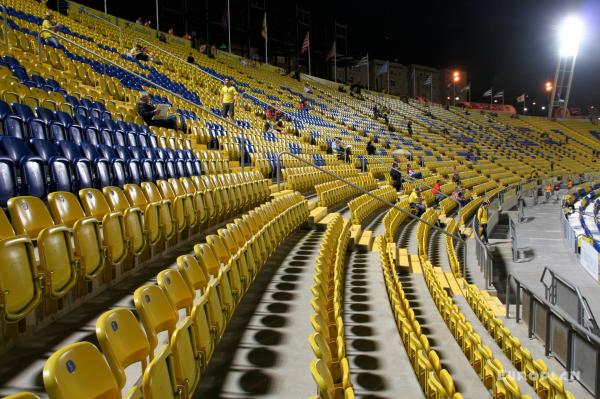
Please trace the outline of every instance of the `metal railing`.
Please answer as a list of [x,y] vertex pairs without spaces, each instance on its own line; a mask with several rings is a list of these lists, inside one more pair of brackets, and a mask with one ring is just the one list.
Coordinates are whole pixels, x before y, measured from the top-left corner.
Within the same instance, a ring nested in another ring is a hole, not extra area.
[[95,18],[115,28],[119,31],[119,40],[120,46],[122,49],[123,45],[123,33],[122,28],[118,25],[109,21],[107,19],[97,15],[89,12],[84,8],[82,8],[81,14]]
[[[574,378],[596,398],[600,385],[600,339],[592,334],[569,315],[554,306],[547,300],[535,294],[533,290],[510,273],[507,278],[506,293],[506,317],[510,319],[510,311],[511,297],[515,301],[515,312],[514,316],[517,323],[522,320],[528,325],[528,338],[536,338],[541,341],[545,351],[545,355],[553,357],[564,366],[569,378]],[[514,296],[511,296],[511,280],[514,284]]]
[[241,167],[243,172],[245,165],[245,140],[244,129],[238,126],[234,123],[218,115],[214,114],[202,106],[193,102],[174,92],[160,85],[137,73],[130,70],[86,47],[58,33],[48,29],[41,29],[37,35],[38,53],[38,59],[39,63],[42,63],[43,56],[42,47],[42,33],[48,33],[64,42],[68,43],[88,53],[92,54],[104,62],[103,67],[103,73],[106,74],[106,64],[110,64],[119,68],[147,83],[152,87],[157,87],[164,91],[165,91],[183,101],[206,112],[225,123],[231,125],[233,128],[233,132],[240,131],[241,133]]
[[[277,185],[278,191],[281,191],[281,182],[282,156],[286,155],[291,157],[330,176],[375,199],[389,207],[395,209],[413,219],[417,221],[425,224],[437,231],[455,239],[462,243],[464,247],[465,254],[467,250],[467,240],[456,234],[452,234],[441,228],[433,224],[390,202],[380,196],[369,191],[332,172],[310,162],[287,151],[278,153],[277,160]],[[465,256],[463,264],[463,274],[467,264],[467,257]]]
[[[587,300],[581,293],[578,287],[556,272],[546,266],[541,274],[540,281],[545,288],[545,299],[551,303],[564,311],[577,321],[580,325],[588,330],[595,335],[599,335],[600,331],[594,315]],[[550,275],[550,281],[546,282],[546,275]]]
[[[211,74],[203,69],[199,65],[187,63],[187,60],[180,57],[176,55],[171,52],[164,49],[159,46],[144,39],[138,37],[133,40],[134,47],[138,42],[141,42],[156,49],[161,52],[169,56],[178,60],[194,67],[201,72],[218,81],[223,83],[223,80]],[[246,91],[244,94],[254,99],[283,113],[287,117],[291,120],[295,119],[291,115],[282,109],[278,107],[268,103],[260,99]]]
[[3,15],[3,39],[6,46],[8,49],[8,19],[9,13],[8,15],[8,10],[5,5],[0,4],[0,10],[2,11]]

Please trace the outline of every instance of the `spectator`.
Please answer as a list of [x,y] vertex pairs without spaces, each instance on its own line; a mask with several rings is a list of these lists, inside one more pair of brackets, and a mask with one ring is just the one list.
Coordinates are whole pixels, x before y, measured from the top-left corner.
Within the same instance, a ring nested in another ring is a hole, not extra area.
[[569,179],[567,184],[567,188],[569,189],[573,188],[573,180],[571,179]]
[[398,163],[394,162],[391,169],[390,170],[390,174],[392,181],[392,183],[397,192],[402,190],[402,185],[403,181],[402,179],[402,175],[399,169],[398,168]]
[[149,61],[149,56],[145,51],[145,50],[141,45],[137,44],[127,53],[133,58],[139,61]]
[[554,161],[550,161],[550,171],[553,172],[554,170]]
[[174,27],[172,27],[168,30],[168,34],[170,35],[174,35],[175,34],[174,31]]
[[456,185],[460,185],[460,176],[458,171],[456,167],[457,166],[454,166],[453,171],[452,180]]
[[195,58],[194,58],[192,53],[190,52],[187,58],[187,62],[191,64],[195,64]]
[[376,105],[373,108],[373,115],[374,119],[378,119],[379,115],[379,111]]
[[346,163],[350,163],[351,162],[352,148],[350,144],[348,144],[344,149],[344,158]]
[[412,122],[410,121],[408,121],[407,127],[408,135],[411,136],[413,135]]
[[553,189],[556,194],[556,199],[558,200],[559,193],[560,187],[560,182],[558,181],[557,180],[554,184]]
[[304,89],[303,89],[305,93],[310,94],[312,94],[312,91],[310,87],[306,84],[304,85]]
[[550,183],[547,183],[545,186],[545,194],[546,200],[547,202],[550,198],[552,193],[552,187]]
[[299,110],[303,110],[307,109],[306,101],[303,99],[301,99],[298,104],[298,108]]
[[464,198],[464,192],[463,194],[462,190],[458,187],[453,190],[453,191],[450,197],[462,207],[466,205],[469,201]]
[[413,179],[422,179],[422,177],[423,177],[421,172],[417,172],[412,168],[410,164],[408,164],[407,167],[407,175]]
[[140,17],[139,16],[135,22],[137,23],[135,24],[138,24],[143,25],[144,23],[144,22],[141,16]]
[[221,95],[220,97],[222,105],[222,116],[225,118],[229,116],[232,120],[234,117],[234,107],[237,100],[237,92],[235,88],[231,84],[230,78],[224,78],[224,85],[221,89]]
[[267,120],[274,120],[275,116],[275,111],[272,106],[268,106],[266,112],[265,111],[265,116]]
[[[42,29],[49,30],[53,32],[58,32],[62,25],[54,22],[53,15],[51,12],[45,13],[44,19],[42,25]],[[47,32],[42,32],[40,35],[43,40],[47,43],[57,46],[59,45],[58,40],[51,33]]]
[[152,104],[150,95],[146,92],[140,92],[140,99],[137,105],[137,110],[138,114],[142,117],[145,123],[149,126],[154,126],[167,128],[172,129],[177,129],[177,120],[175,115],[171,115],[164,117],[159,117],[160,110]]
[[444,199],[444,195],[441,190],[441,184],[440,180],[436,180],[432,188],[432,193],[437,203],[439,204],[440,201]]
[[151,27],[151,21],[149,20],[147,20],[144,24],[145,27]]
[[487,232],[488,216],[488,201],[483,201],[477,212],[477,218],[479,226],[479,235],[481,239],[486,245],[489,244]]
[[565,196],[564,203],[565,213],[569,214],[574,212],[575,210],[575,198],[572,194],[568,194]]
[[376,152],[376,148],[373,143],[372,140],[369,140],[366,146],[366,150],[368,155],[375,155]]
[[187,32],[181,37],[185,40],[192,40],[192,36]]
[[419,187],[415,187],[413,191],[409,196],[409,204],[410,208],[415,210],[416,212],[416,216],[419,217],[425,212],[425,207],[423,203],[423,199],[421,195],[420,189]]

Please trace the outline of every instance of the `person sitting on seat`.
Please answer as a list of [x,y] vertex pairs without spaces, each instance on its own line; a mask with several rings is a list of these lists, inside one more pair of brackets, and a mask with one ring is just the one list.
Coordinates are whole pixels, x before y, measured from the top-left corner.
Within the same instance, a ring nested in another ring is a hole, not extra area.
[[[54,22],[52,12],[45,13],[44,19],[42,25],[42,29],[49,30],[53,32],[58,32],[62,25]],[[57,46],[59,45],[58,40],[51,33],[47,32],[42,32],[40,35],[42,39],[44,39],[46,43],[53,44],[51,45]]]
[[410,164],[408,164],[407,167],[407,175],[412,178],[415,179],[422,179],[423,176],[422,176],[421,172],[417,172],[412,168]]
[[368,155],[375,155],[376,152],[376,148],[373,143],[372,140],[369,140],[366,146],[366,150]]
[[150,95],[146,92],[142,92],[140,95],[140,100],[137,105],[137,113],[143,118],[145,123],[149,126],[154,126],[175,129],[177,128],[177,119],[175,115],[171,115],[160,117],[160,110],[156,106],[152,104]]
[[415,209],[416,213],[416,216],[419,217],[425,212],[425,206],[423,203],[423,199],[421,195],[420,189],[419,187],[415,187],[415,188],[409,197],[409,205],[411,209]]
[[466,205],[468,201],[469,200],[465,199],[464,194],[461,188],[457,187],[458,188],[455,188],[450,197],[462,207]]
[[444,199],[444,195],[441,190],[441,184],[440,180],[437,180],[433,186],[432,189],[432,193],[437,203],[439,204],[440,201]]
[[390,171],[390,174],[392,181],[393,186],[397,192],[402,190],[402,185],[403,181],[402,179],[402,175],[399,169],[398,168],[398,163],[394,162]]

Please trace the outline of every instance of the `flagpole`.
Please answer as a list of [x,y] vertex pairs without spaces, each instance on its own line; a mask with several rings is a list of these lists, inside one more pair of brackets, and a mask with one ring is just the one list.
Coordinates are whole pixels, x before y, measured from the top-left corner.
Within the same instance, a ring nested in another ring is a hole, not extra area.
[[369,55],[367,52],[367,90],[370,90],[370,81],[369,64]]
[[389,96],[390,92],[390,67],[389,60],[386,62],[388,63],[387,72],[387,93]]
[[492,109],[493,95],[493,87],[489,90],[491,90],[490,95],[490,110]]
[[431,78],[430,85],[430,103],[433,103],[433,83],[432,74],[430,74],[430,80]]
[[334,41],[334,82],[338,83],[337,82],[337,44],[335,40]]
[[311,49],[310,36],[310,32],[307,32],[308,40],[308,65],[309,75],[312,75],[311,70]]
[[468,87],[469,87],[468,92],[468,101],[471,102],[471,88],[470,81]]
[[502,103],[504,106],[505,102],[505,95],[504,90],[503,88],[502,95]]
[[232,51],[231,46],[231,29],[230,10],[230,0],[228,0],[227,3],[227,10],[228,28],[228,45],[229,53],[233,52]]
[[268,38],[267,19],[267,14],[265,11],[264,21],[265,39],[265,64],[268,64]]

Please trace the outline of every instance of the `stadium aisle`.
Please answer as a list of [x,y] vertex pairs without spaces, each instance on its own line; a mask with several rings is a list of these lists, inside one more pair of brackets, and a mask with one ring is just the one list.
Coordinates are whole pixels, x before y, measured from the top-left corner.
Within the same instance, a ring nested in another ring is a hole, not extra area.
[[310,302],[312,295],[310,288],[323,231],[300,229],[287,238],[270,258],[242,301],[231,320],[223,337],[216,349],[195,393],[194,398],[305,398],[315,393],[316,388],[310,373],[309,364],[314,357],[307,338],[313,330],[309,318],[313,312]]
[[357,397],[397,398],[401,397],[414,398],[424,398],[421,388],[412,368],[408,366],[410,362],[399,335],[390,306],[381,269],[377,266],[379,261],[377,252],[359,253],[354,250],[347,256],[347,273],[345,285],[344,321],[347,344],[347,354],[350,364],[351,377]]

